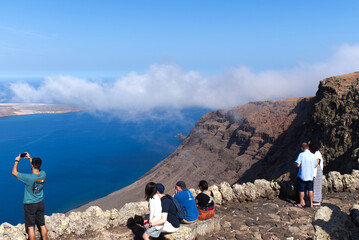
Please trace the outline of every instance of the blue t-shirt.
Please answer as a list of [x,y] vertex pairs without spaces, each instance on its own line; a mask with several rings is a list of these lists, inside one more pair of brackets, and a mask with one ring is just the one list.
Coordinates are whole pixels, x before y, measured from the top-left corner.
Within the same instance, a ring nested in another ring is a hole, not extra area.
[[25,185],[24,199],[23,202],[24,204],[28,204],[37,203],[43,201],[44,198],[43,193],[43,187],[46,176],[46,174],[44,171],[40,171],[40,174],[32,174],[34,173],[28,174],[22,173],[18,173],[17,178],[17,179],[26,184]]
[[300,153],[296,161],[295,162],[296,164],[300,164],[300,166],[297,177],[301,178],[301,180],[306,181],[313,181],[314,173],[314,168],[316,164],[316,159],[315,155],[308,150],[303,151],[305,152]]
[[185,217],[185,220],[188,221],[193,221],[198,219],[199,212],[198,214],[197,206],[195,200],[193,196],[189,190],[183,190],[178,193],[174,195],[174,199],[175,197],[179,202],[180,204],[186,208],[187,212],[187,217]]

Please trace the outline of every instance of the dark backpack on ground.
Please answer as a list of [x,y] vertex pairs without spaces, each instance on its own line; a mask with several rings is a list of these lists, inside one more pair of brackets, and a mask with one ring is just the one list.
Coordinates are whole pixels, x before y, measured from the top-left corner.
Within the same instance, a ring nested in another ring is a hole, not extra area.
[[180,204],[178,200],[172,197],[170,197],[174,204],[176,208],[176,217],[180,220],[184,219],[187,215],[187,211],[185,207]]

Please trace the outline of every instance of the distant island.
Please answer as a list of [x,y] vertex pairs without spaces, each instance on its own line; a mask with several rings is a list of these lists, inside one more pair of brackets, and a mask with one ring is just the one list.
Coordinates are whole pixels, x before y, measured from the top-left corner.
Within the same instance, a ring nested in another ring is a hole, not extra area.
[[73,106],[58,105],[52,104],[38,104],[18,103],[0,103],[0,117],[4,117],[22,115],[43,114],[60,114],[72,112],[78,112],[84,110],[79,107]]

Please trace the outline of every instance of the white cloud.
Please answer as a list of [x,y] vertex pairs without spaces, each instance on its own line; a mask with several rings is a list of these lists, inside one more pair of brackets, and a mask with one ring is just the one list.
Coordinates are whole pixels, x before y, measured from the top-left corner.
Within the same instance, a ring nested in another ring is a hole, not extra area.
[[335,51],[331,58],[324,62],[314,63],[302,63],[291,69],[279,71],[274,69],[255,73],[245,66],[229,68],[220,75],[207,76],[197,71],[186,71],[175,65],[152,65],[143,75],[133,72],[112,82],[93,81],[69,76],[49,76],[36,88],[25,82],[12,84],[10,88],[13,94],[13,101],[25,102],[52,103],[79,105],[97,112],[105,112],[136,117],[139,114],[149,113],[157,109],[178,109],[195,106],[214,109],[227,108],[243,104],[249,101],[266,100],[277,98],[308,96],[314,95],[321,79],[335,75],[359,71],[359,45],[352,45],[344,44]]

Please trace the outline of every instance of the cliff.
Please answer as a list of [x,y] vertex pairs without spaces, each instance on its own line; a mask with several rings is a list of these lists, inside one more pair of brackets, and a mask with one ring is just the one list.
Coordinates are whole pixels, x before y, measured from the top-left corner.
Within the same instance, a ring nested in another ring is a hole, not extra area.
[[[285,142],[302,123],[301,119],[306,117],[306,110],[310,106],[311,98],[297,98],[293,99],[277,100],[251,103],[228,110],[222,110],[206,114],[196,124],[190,133],[178,148],[169,156],[134,183],[119,191],[85,205],[75,210],[83,210],[92,205],[97,205],[105,209],[114,208],[120,208],[124,203],[143,199],[144,189],[145,184],[151,181],[163,183],[167,189],[174,190],[175,183],[182,178],[190,186],[196,186],[200,180],[205,179],[211,183],[226,181],[232,184],[240,180],[241,182],[258,179],[263,171],[263,167],[256,167],[267,155],[269,150],[276,144],[276,151],[281,153],[274,156],[279,158],[288,152],[281,149],[287,149],[293,155],[284,159],[288,160],[275,170],[278,176],[286,172],[290,161],[295,157],[296,149],[285,148],[288,144],[279,147],[280,142]],[[294,139],[295,145],[298,139]]]
[[319,143],[325,160],[326,172],[334,170],[337,170],[343,173],[349,173],[354,168],[358,168],[359,128],[359,71],[355,73],[332,77],[321,81],[314,101],[312,118],[309,125],[308,134],[309,138]]
[[120,208],[124,203],[143,199],[144,186],[148,181],[162,182],[166,188],[172,190],[177,180],[185,180],[190,187],[196,186],[200,180],[205,179],[211,183],[226,181],[231,184],[252,181],[259,178],[270,180],[291,180],[295,174],[296,169],[293,162],[300,150],[299,144],[303,141],[315,141],[319,143],[325,160],[325,172],[337,170],[343,173],[348,173],[358,166],[359,142],[358,133],[359,115],[358,109],[359,103],[358,86],[359,72],[328,78],[320,82],[318,90],[314,97],[310,97],[256,102],[249,103],[229,110],[221,110],[204,115],[196,124],[188,136],[176,150],[137,181],[127,187],[81,207],[82,210],[92,205],[97,205],[105,209]]

